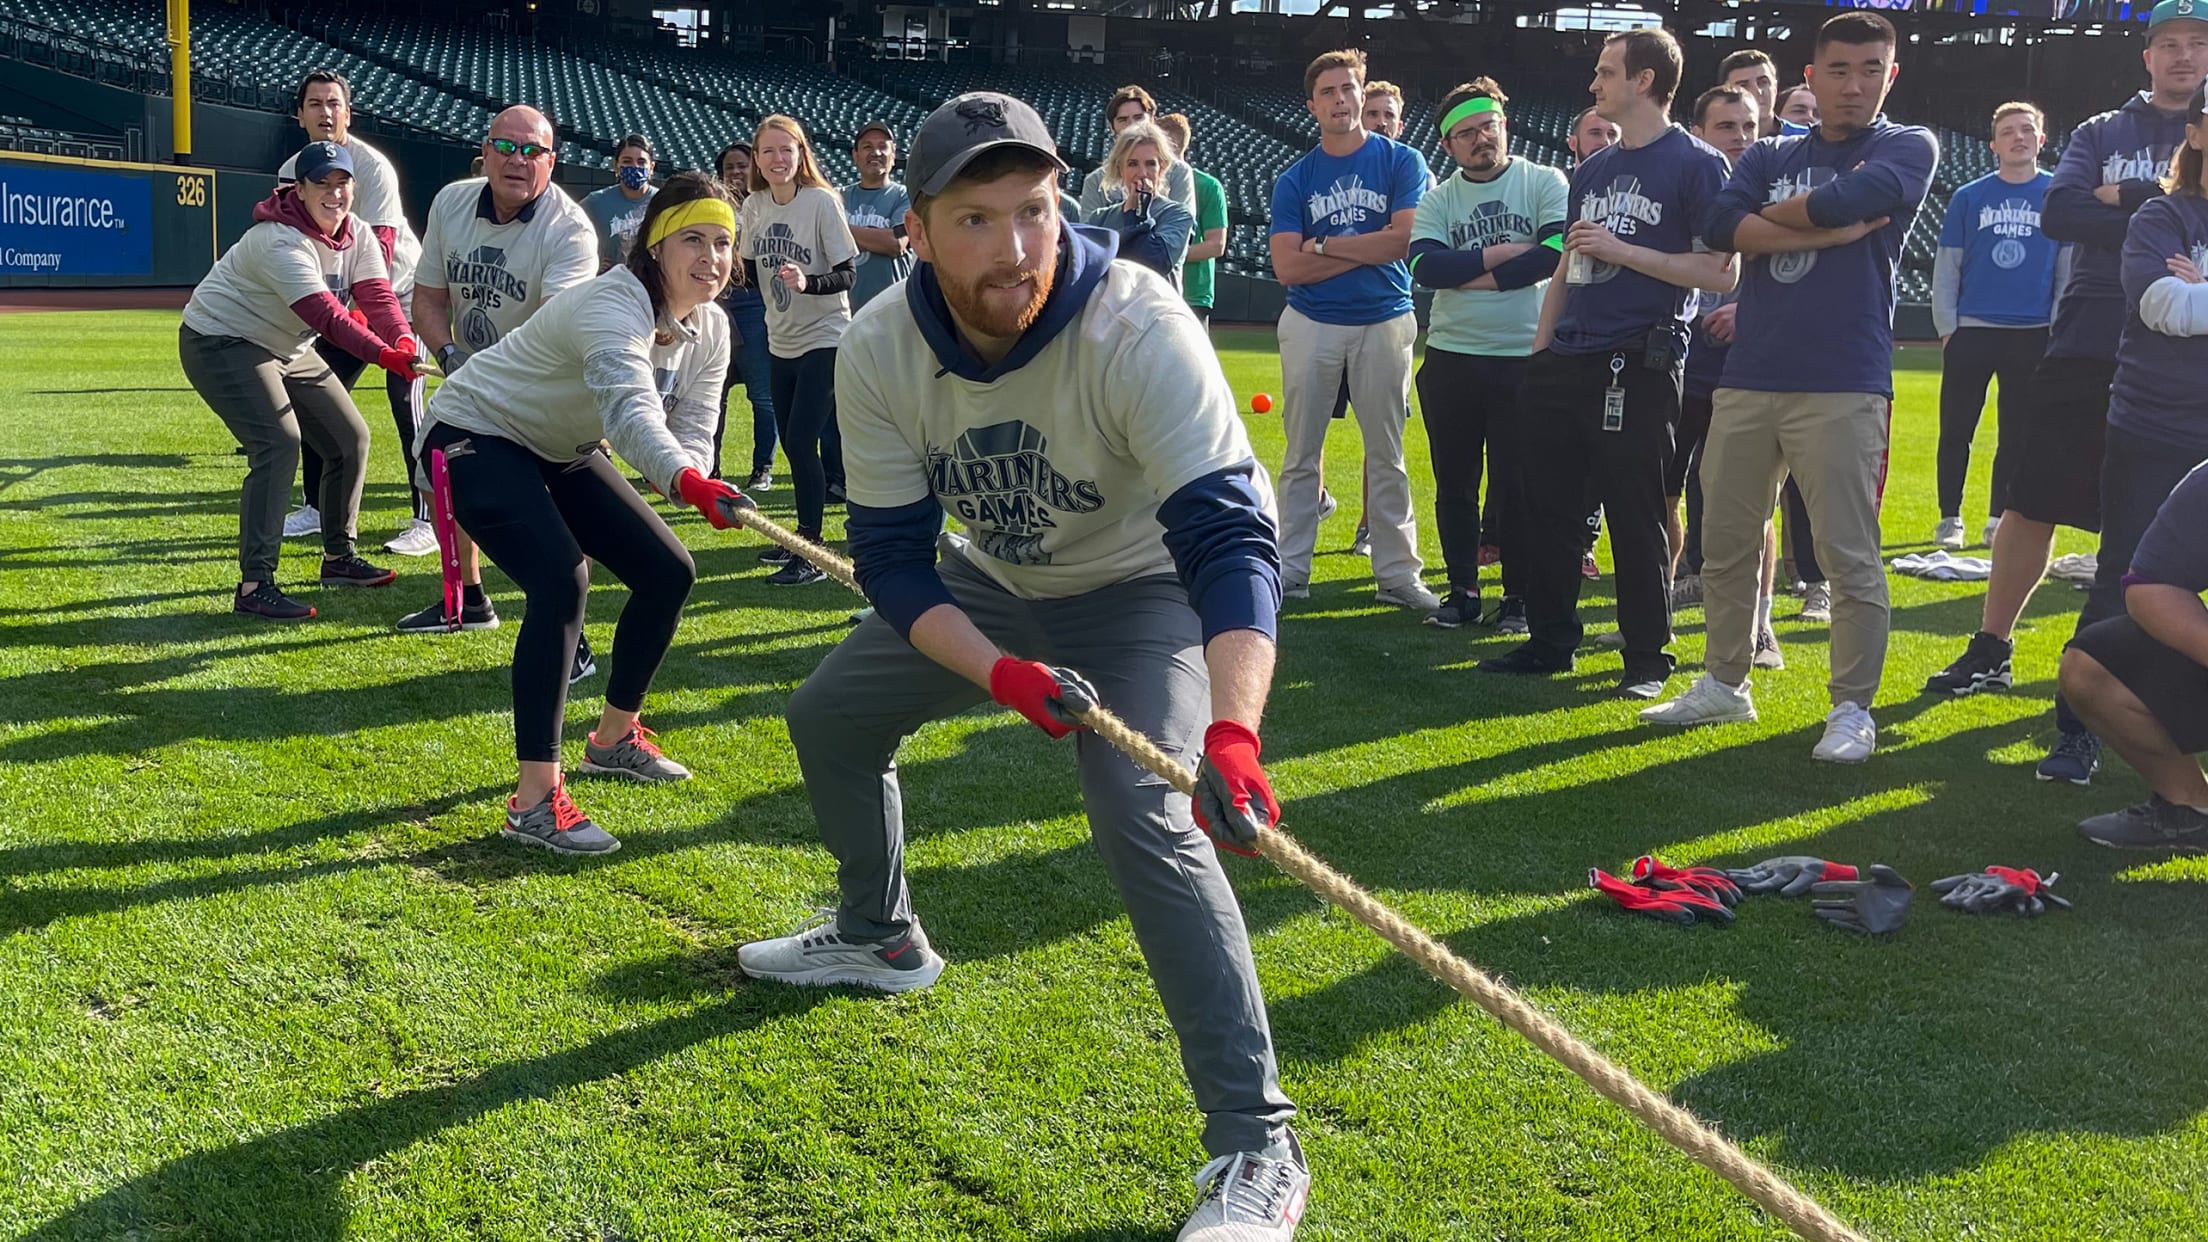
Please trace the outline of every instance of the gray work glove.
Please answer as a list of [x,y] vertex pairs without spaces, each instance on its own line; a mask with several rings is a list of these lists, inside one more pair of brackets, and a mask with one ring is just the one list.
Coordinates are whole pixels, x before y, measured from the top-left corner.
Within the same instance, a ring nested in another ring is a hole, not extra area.
[[1856,867],[1809,856],[1781,856],[1764,860],[1746,868],[1726,870],[1725,874],[1746,894],[1774,894],[1787,898],[1799,897],[1809,892],[1812,886],[1822,880],[1855,880],[1861,878]]
[[2072,905],[2069,901],[2050,892],[2060,873],[2052,873],[2043,880],[2035,870],[1990,866],[1981,872],[1946,877],[1931,884],[1932,891],[1941,894],[1941,904],[1964,913],[2014,913],[2024,917],[2035,917],[2045,912],[2049,904],[2066,910]]
[[1882,864],[1874,864],[1868,868],[1868,877],[1851,880],[1829,880],[1816,883],[1810,888],[1815,916],[1838,928],[1862,934],[1886,934],[1899,930],[1905,922],[1914,887],[1896,871]]

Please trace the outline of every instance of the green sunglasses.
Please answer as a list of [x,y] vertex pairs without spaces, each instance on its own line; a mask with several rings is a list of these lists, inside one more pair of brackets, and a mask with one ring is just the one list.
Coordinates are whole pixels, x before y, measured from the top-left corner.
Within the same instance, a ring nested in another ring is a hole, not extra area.
[[534,143],[518,143],[512,140],[503,138],[489,139],[489,144],[499,155],[510,156],[518,154],[527,159],[533,160],[552,153],[552,148]]

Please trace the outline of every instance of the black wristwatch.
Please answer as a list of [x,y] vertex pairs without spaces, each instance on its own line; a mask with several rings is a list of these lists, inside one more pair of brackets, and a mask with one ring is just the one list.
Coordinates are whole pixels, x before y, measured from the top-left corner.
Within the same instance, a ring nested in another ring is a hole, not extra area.
[[458,364],[455,360],[459,353],[456,342],[449,342],[436,351],[440,368],[448,378],[457,368]]

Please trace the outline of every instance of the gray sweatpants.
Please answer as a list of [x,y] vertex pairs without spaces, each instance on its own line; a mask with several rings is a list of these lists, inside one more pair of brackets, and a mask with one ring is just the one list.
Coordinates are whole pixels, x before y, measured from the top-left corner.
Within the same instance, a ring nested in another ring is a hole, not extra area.
[[[1081,787],[1092,838],[1119,892],[1178,1042],[1184,1069],[1198,1106],[1206,1115],[1203,1144],[1213,1157],[1244,1151],[1286,1152],[1286,1124],[1296,1110],[1280,1089],[1269,1027],[1241,912],[1210,842],[1192,822],[1189,799],[1085,731],[1074,736]],[[858,940],[888,940],[914,923],[903,867],[904,832],[895,753],[901,741],[923,725],[990,701],[987,692],[928,658],[878,616],[868,618],[828,655],[788,702],[788,726],[824,842],[839,861],[841,931]],[[942,558],[942,579],[979,629],[1009,653],[1071,668],[1090,680],[1107,706],[1179,759],[1192,759],[1211,714],[1199,623],[1177,579],[1149,577],[1066,599],[1034,601],[1016,598],[954,552]]]
[[1319,528],[1323,486],[1319,468],[1334,402],[1345,375],[1364,448],[1365,515],[1370,531],[1373,576],[1382,588],[1396,589],[1420,582],[1422,569],[1403,443],[1408,415],[1413,352],[1418,330],[1414,315],[1408,313],[1370,325],[1346,326],[1317,322],[1288,307],[1279,317],[1278,336],[1283,369],[1283,414],[1287,445],[1279,481],[1281,579],[1288,588],[1309,586]]
[[303,438],[325,462],[318,501],[325,554],[334,557],[353,554],[370,434],[346,388],[324,360],[310,348],[289,364],[246,338],[203,335],[188,327],[180,327],[180,360],[188,380],[247,452],[248,470],[240,501],[240,581],[262,582],[276,578],[284,516]]

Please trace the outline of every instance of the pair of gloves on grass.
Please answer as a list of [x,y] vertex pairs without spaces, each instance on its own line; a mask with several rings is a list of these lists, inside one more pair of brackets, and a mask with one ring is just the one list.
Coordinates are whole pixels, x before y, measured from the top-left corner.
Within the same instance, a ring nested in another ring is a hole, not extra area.
[[[1813,915],[1833,926],[1863,935],[1896,932],[1905,922],[1914,887],[1895,870],[1879,863],[1863,868],[1808,856],[1780,856],[1738,869],[1673,867],[1650,855],[1635,860],[1630,882],[1597,869],[1590,870],[1590,885],[1627,911],[1686,925],[1702,922],[1731,924],[1733,909],[1743,895],[1811,896]],[[2068,909],[2070,902],[2050,892],[2057,875],[2042,879],[2036,871],[1989,865],[1984,871],[1942,878],[1931,886],[1946,907],[1969,914],[2008,913],[2035,918],[2051,905]]]

